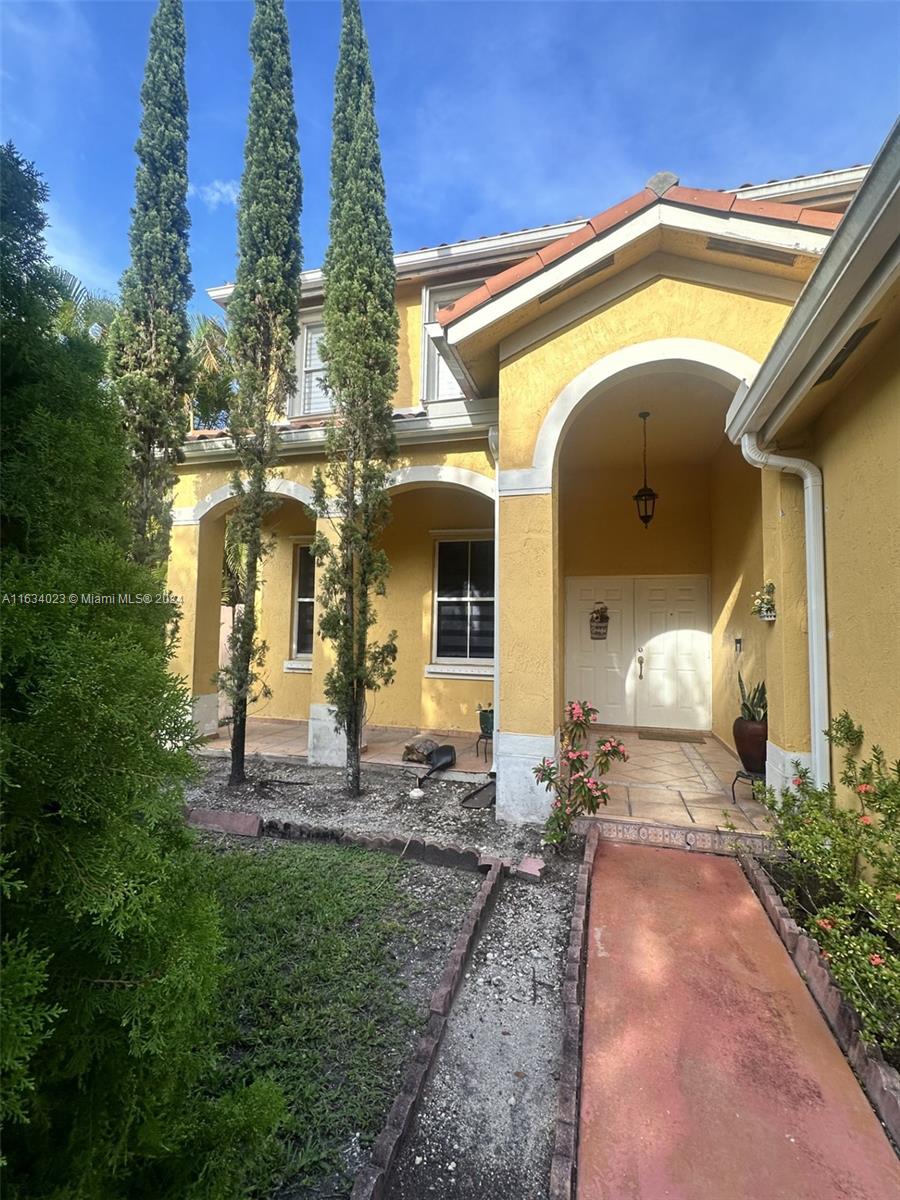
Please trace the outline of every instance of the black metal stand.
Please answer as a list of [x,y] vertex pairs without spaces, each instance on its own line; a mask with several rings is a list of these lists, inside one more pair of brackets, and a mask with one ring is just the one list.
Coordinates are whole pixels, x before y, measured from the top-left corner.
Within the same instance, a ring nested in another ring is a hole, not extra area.
[[736,804],[735,790],[735,786],[739,779],[746,780],[752,784],[756,782],[765,782],[765,773],[752,772],[741,769],[737,771],[731,786],[733,804]]

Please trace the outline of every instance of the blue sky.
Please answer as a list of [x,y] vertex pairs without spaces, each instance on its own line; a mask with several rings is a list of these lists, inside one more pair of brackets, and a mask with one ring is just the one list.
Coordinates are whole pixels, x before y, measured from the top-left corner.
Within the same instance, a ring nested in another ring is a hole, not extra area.
[[[900,5],[892,3],[701,3],[435,2],[362,0],[372,53],[390,213],[397,251],[592,214],[634,192],[657,170],[672,169],[690,186],[726,187],[870,161],[900,108]],[[51,186],[49,247],[57,260],[95,289],[112,291],[127,260],[141,81],[154,3],[137,0],[6,0],[0,7],[3,136],[36,162]],[[234,276],[236,215],[250,74],[247,45],[251,6],[243,0],[186,0],[194,306],[214,312],[203,289]],[[288,0],[304,180],[303,234],[305,266],[320,266],[326,242],[331,99],[339,23],[337,1]]]

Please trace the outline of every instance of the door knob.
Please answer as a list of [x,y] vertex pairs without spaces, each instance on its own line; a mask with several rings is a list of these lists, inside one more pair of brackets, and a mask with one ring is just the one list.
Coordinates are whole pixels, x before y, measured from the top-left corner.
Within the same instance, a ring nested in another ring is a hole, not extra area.
[[637,660],[639,665],[639,680],[642,680],[643,676],[643,669],[644,659],[643,655],[639,655]]

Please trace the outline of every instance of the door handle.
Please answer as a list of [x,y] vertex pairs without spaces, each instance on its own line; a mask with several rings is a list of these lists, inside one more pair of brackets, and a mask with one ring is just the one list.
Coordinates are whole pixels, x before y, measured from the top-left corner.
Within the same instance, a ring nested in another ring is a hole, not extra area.
[[639,680],[643,680],[643,669],[644,659],[643,655],[639,655],[637,660],[639,665]]

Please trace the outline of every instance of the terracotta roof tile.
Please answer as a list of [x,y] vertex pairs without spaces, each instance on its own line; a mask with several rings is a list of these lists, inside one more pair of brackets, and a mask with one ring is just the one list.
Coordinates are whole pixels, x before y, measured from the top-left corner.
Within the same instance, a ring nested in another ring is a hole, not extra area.
[[555,262],[590,242],[653,204],[661,202],[725,213],[726,212],[829,230],[836,228],[843,214],[825,212],[777,202],[746,200],[729,193],[704,189],[695,189],[674,185],[660,196],[648,187],[592,218],[581,228],[563,238],[554,241],[522,261],[490,278],[473,291],[437,310],[436,318],[442,326],[446,326]]
[[780,202],[749,200],[735,198],[732,210],[735,214],[746,215],[759,218],[789,222],[796,222],[800,219],[801,210],[799,206],[785,204]]
[[589,221],[589,225],[595,236],[607,231],[639,212],[657,202],[659,198],[655,192],[645,188],[640,192],[592,217]]
[[730,194],[708,189],[693,189],[676,185],[666,191],[662,197],[664,201],[693,207],[726,212],[731,210],[735,200],[734,196]]
[[799,220],[799,224],[814,228],[834,230],[838,225],[844,214],[824,211],[807,208],[803,208]]

